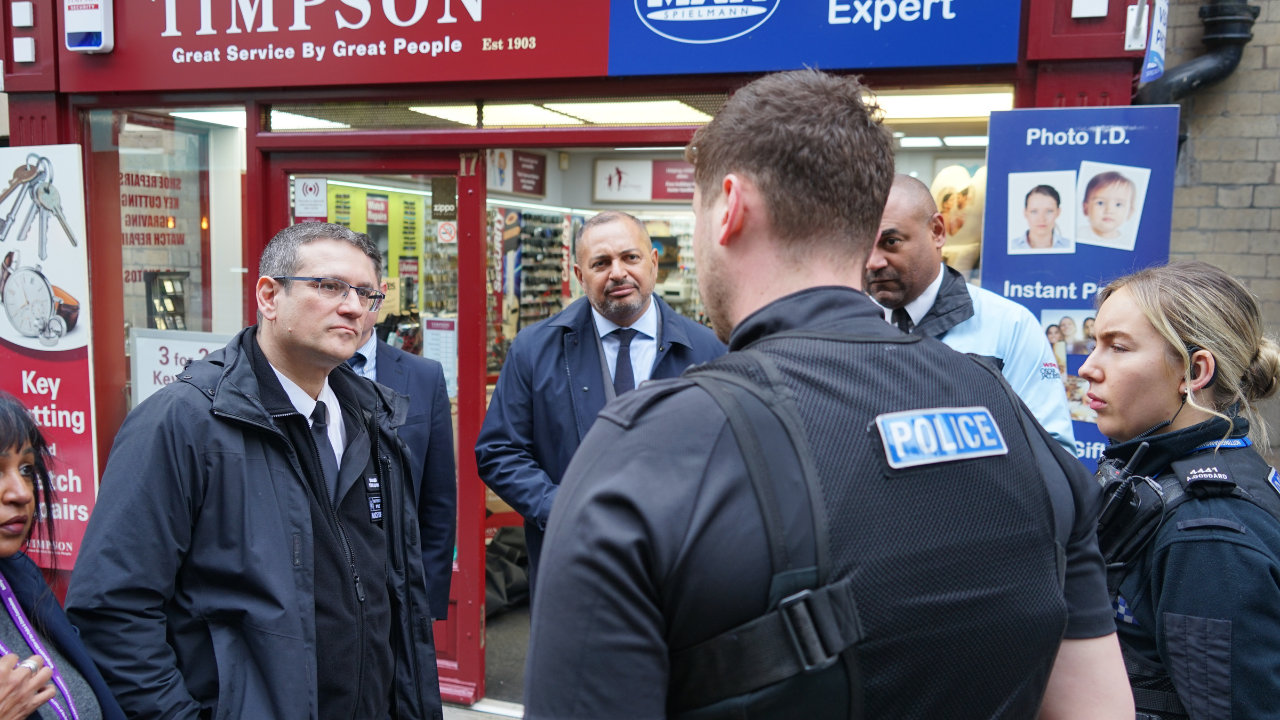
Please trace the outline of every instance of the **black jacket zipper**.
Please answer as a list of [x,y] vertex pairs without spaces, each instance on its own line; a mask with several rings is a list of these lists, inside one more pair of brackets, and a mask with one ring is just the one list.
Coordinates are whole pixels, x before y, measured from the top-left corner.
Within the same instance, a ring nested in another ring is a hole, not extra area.
[[[355,562],[354,553],[350,545],[349,540],[326,487],[318,494],[322,505],[327,511],[340,540],[351,570],[356,596],[361,605],[366,599]],[[360,659],[357,669],[356,688],[363,688],[365,633],[365,614],[362,608],[358,608],[359,623],[358,628],[358,645],[360,649]],[[313,441],[313,460],[323,473],[323,466],[318,449]],[[359,706],[358,698],[351,718],[355,720]],[[289,415],[300,415],[302,413],[290,413]],[[337,479],[335,476],[335,488]]]

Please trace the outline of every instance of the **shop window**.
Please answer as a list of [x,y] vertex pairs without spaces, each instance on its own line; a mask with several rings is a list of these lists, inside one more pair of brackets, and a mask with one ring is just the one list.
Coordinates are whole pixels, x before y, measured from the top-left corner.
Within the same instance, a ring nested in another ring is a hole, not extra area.
[[579,148],[552,150],[487,149],[486,154],[488,194],[489,372],[492,379],[499,373],[512,339],[524,329],[561,311],[583,294],[573,270],[577,245],[584,222],[605,209],[629,212],[644,224],[659,258],[654,295],[666,301],[674,311],[703,323],[708,323],[700,298],[692,249],[692,168],[683,161],[683,147],[639,149]]
[[[100,249],[119,245],[122,260],[123,288],[122,303],[128,355],[139,332],[233,334],[243,326],[242,285],[245,271],[241,262],[243,178],[245,163],[243,129],[220,123],[184,118],[182,110],[156,109],[96,110],[87,113],[88,160],[90,167],[89,199],[92,211],[91,242]],[[134,404],[158,388],[133,388],[129,389]],[[189,336],[173,335],[175,342]]]

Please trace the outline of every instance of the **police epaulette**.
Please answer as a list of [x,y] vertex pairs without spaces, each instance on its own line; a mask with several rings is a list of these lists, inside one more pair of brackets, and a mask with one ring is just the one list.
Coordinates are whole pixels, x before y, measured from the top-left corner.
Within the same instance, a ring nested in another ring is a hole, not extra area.
[[1238,486],[1233,478],[1229,461],[1219,453],[1205,453],[1174,462],[1170,468],[1177,476],[1184,492],[1197,498],[1225,496],[1232,495]]
[[672,395],[693,386],[690,381],[678,378],[645,382],[641,387],[618,398],[609,404],[599,414],[600,419],[606,419],[626,429],[630,429],[638,417],[655,404]]

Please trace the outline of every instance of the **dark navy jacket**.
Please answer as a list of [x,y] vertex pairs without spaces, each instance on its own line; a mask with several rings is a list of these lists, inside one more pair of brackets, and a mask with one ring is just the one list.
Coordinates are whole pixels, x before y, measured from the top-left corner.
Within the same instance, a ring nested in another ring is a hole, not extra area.
[[[554,316],[521,331],[512,344],[495,389],[475,448],[480,478],[525,519],[526,536],[532,572],[536,571],[543,535],[560,480],[578,446],[607,400],[591,307],[585,296]],[[651,379],[678,377],[687,367],[719,358],[726,350],[710,329],[682,316],[655,295],[661,314],[661,338]]]
[[41,633],[83,677],[92,689],[101,708],[104,720],[125,720],[125,716],[80,639],[78,631],[71,624],[49,588],[39,568],[22,552],[7,558],[0,558],[0,570],[11,587],[21,607],[33,624]]
[[409,397],[408,416],[397,432],[412,454],[410,474],[418,501],[423,561],[433,619],[442,620],[447,617],[452,573],[456,525],[456,499],[457,489],[451,408],[442,366],[439,362],[408,353],[379,341],[376,345],[376,370],[378,383]]
[[[1256,504],[1232,497],[1210,497],[1184,501],[1166,518],[1135,567],[1120,581],[1116,623],[1121,642],[1150,669],[1167,672],[1193,720],[1280,717],[1280,522]],[[1112,445],[1104,455],[1126,462],[1143,439],[1151,444],[1136,473],[1153,478],[1170,471],[1171,462],[1199,458],[1233,475],[1247,466],[1264,475],[1270,470],[1252,447],[1196,451],[1204,443],[1221,440],[1228,430],[1227,421],[1215,418],[1182,430]],[[1234,418],[1233,438],[1246,438],[1250,427],[1244,418]],[[1280,480],[1259,479],[1259,492],[1280,492]]]

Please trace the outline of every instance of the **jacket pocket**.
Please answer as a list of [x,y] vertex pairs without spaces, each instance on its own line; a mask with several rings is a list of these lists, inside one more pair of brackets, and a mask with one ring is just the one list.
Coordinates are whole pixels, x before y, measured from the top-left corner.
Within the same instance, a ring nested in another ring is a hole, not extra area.
[[238,720],[257,717],[270,717],[274,720],[310,720],[312,703],[316,700],[312,689],[315,673],[314,652],[308,650],[302,641],[258,630],[241,624],[210,623],[210,633],[213,644],[218,680],[218,696],[215,720]]

